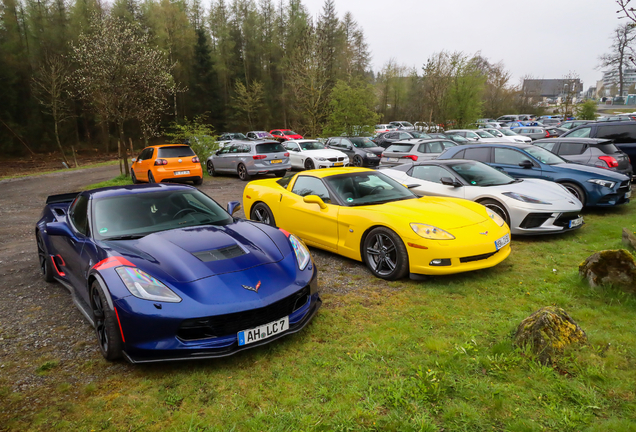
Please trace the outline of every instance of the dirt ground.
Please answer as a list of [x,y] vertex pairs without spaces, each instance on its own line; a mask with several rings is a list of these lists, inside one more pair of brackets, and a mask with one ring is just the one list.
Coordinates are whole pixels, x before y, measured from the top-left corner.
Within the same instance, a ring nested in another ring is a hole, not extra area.
[[[32,415],[47,405],[71,402],[75,399],[85,397],[80,390],[90,383],[97,385],[116,374],[125,379],[125,375],[137,373],[139,367],[122,362],[109,363],[102,358],[97,345],[94,331],[73,304],[69,293],[60,283],[44,283],[38,269],[34,227],[41,214],[47,196],[79,190],[87,185],[107,180],[119,175],[118,164],[99,167],[0,180],[0,290],[2,297],[0,304],[0,430],[8,430],[2,426],[10,419],[22,419],[27,425]],[[389,289],[386,282],[373,278],[362,264],[319,250],[311,249],[320,272],[319,283],[323,291],[324,308],[337,306],[337,296],[352,290],[372,285]],[[240,200],[245,183],[234,177],[217,177],[213,179],[206,178],[200,189],[217,200],[224,207],[228,201]],[[56,373],[47,373],[47,368],[54,368]],[[68,390],[59,392],[60,385]],[[242,211],[235,216],[243,217]]]
[[[16,176],[40,172],[46,172],[64,169],[60,153],[47,153],[45,154],[38,154],[32,157],[7,157],[0,156],[0,177]],[[95,150],[82,150],[75,156],[80,167],[92,164],[114,160],[117,160],[117,153],[105,153]],[[75,160],[71,154],[67,155],[71,168],[75,168]]]

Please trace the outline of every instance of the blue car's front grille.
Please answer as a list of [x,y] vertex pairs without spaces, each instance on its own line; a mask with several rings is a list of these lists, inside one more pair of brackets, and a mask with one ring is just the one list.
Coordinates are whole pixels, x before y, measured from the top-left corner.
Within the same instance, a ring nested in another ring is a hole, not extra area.
[[184,320],[180,326],[177,334],[178,338],[185,341],[196,340],[229,335],[237,333],[240,331],[253,328],[273,321],[288,315],[306,304],[310,294],[310,288],[307,286],[299,291],[266,307],[236,313]]

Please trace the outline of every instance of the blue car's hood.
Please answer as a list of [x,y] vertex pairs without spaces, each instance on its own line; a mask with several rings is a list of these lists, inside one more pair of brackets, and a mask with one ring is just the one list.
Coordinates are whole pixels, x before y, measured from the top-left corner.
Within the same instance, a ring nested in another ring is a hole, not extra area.
[[614,181],[619,181],[621,182],[629,179],[627,176],[617,172],[606,169],[575,163],[563,163],[561,164],[549,165],[552,167],[558,168],[562,170],[571,170],[583,172],[596,175],[595,176],[605,177],[610,179]]
[[245,270],[263,264],[277,262],[283,259],[283,254],[268,234],[254,224],[244,221],[240,221],[224,226],[203,226],[171,230],[151,234],[137,240],[102,241],[102,245],[114,255],[121,255],[138,267],[156,277],[171,282],[183,283],[221,274]]

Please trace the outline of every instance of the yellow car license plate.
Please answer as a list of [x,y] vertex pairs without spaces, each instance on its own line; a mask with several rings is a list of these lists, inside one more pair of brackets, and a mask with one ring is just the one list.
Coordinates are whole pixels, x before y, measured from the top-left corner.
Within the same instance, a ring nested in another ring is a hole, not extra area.
[[282,163],[282,160],[271,160],[271,163],[274,164]]
[[339,163],[334,163],[334,165],[332,166],[336,167],[340,167],[344,165],[344,163],[342,162],[337,162]]

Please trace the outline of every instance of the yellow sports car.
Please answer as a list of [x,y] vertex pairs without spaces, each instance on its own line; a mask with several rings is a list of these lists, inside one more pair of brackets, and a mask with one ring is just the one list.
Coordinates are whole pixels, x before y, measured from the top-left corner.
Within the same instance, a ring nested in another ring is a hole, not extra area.
[[406,276],[449,274],[491,267],[503,261],[510,253],[510,229],[501,217],[481,205],[467,200],[441,197],[418,197],[406,187],[378,171],[360,168],[333,168],[328,170],[313,170],[287,175],[283,178],[252,181],[245,188],[243,198],[245,213],[253,220],[277,226],[298,236],[309,245],[339,254],[365,263],[375,276],[393,281]]

